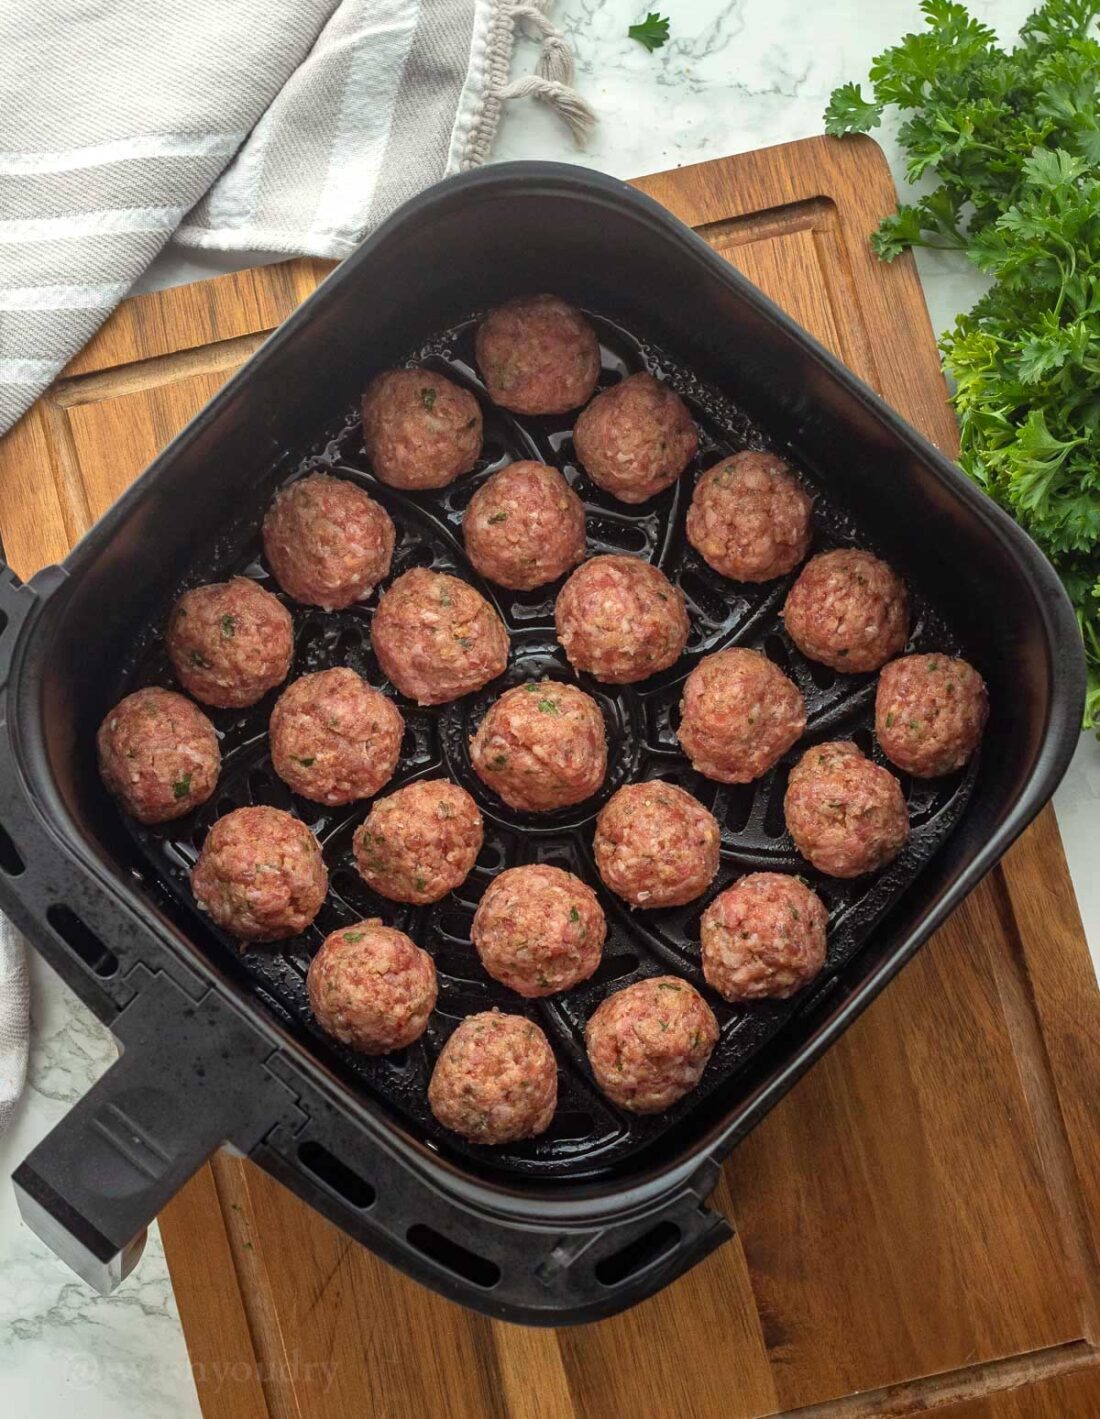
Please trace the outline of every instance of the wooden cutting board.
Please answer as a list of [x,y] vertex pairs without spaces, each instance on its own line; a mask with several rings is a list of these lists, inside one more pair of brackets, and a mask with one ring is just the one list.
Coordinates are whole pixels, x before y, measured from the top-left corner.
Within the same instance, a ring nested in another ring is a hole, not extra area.
[[[617,1419],[621,1416],[888,1415],[933,1409],[968,1419],[1099,1415],[1100,1255],[1100,1004],[1054,819],[1049,809],[899,978],[730,1159],[714,1201],[735,1222],[737,1237],[673,1287],[620,1318],[559,1332],[525,1330],[470,1314],[411,1283],[345,1237],[252,1165],[224,1154],[203,1169],[161,1217],[162,1232],[206,1419],[329,1419],[445,1415],[468,1419]],[[324,274],[325,265],[303,260],[130,300],[0,447],[0,523],[9,559],[21,575],[59,557]],[[956,438],[919,282],[908,258],[884,267],[871,256],[866,237],[895,201],[887,165],[871,141],[816,139],[645,178],[638,184],[696,229],[950,454]]]

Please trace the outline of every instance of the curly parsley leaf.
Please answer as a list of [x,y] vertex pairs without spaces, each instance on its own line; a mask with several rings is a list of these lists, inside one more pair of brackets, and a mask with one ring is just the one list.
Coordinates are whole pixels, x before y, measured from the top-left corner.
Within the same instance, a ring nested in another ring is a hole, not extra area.
[[642,44],[648,51],[652,52],[663,46],[669,39],[669,20],[655,12],[649,12],[644,21],[630,26],[627,31],[628,37]]

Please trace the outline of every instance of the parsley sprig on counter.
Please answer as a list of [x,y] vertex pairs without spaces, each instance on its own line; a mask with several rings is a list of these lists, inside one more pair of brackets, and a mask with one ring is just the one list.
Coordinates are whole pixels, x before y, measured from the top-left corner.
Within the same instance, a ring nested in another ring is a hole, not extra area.
[[826,113],[826,130],[837,135],[874,129],[889,104],[904,112],[899,134],[911,181],[935,177],[935,190],[886,219],[872,239],[877,253],[888,261],[912,246],[956,248],[992,279],[990,289],[940,340],[946,369],[956,386],[953,401],[961,427],[961,467],[1019,521],[1052,561],[1075,603],[1090,668],[1086,726],[1100,729],[1100,42],[1097,35],[1100,0],[1048,0],[1028,19],[1012,52],[1001,50],[992,31],[952,0],[924,0],[927,30],[906,37],[872,61],[872,100],[854,83],[835,90]]

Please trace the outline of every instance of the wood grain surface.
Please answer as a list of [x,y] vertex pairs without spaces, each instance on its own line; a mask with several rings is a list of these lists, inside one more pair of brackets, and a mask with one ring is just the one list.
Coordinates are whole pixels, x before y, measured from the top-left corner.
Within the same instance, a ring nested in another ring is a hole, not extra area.
[[[964,1419],[1100,1415],[1098,1272],[1100,1249],[1100,1002],[1053,816],[1049,809],[888,990],[730,1158],[713,1202],[736,1224],[737,1236],[677,1284],[625,1315],[591,1326],[554,1332],[526,1330],[473,1315],[418,1287],[353,1243],[249,1163],[224,1154],[205,1167],[161,1216],[162,1231],[206,1419],[344,1419],[353,1415],[616,1419],[620,1416],[895,1415],[931,1410]],[[0,447],[0,524],[9,561],[22,576],[59,557],[325,273],[322,263],[294,262],[130,300]],[[895,199],[886,163],[870,141],[816,139],[641,179],[639,185],[691,225],[950,454],[956,437],[919,282],[908,258],[884,267],[873,258],[866,237]]]

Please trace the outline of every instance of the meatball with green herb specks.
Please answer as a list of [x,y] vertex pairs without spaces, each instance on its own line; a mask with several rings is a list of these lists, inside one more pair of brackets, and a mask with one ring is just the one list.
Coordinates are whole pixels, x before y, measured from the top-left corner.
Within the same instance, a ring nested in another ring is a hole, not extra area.
[[481,813],[471,796],[462,787],[445,780],[418,780],[375,802],[366,820],[354,833],[353,848],[356,866],[365,882],[386,899],[420,905],[436,901],[465,882],[482,847],[484,831]]
[[164,642],[177,678],[185,690],[202,703],[221,708],[243,708],[255,703],[287,677],[293,656],[293,624],[290,614],[277,598],[246,577],[235,577],[227,582],[200,586],[182,595],[171,612]]
[[593,889],[570,872],[545,864],[533,864],[505,870],[493,880],[480,901],[471,930],[472,941],[488,974],[521,995],[532,999],[569,989],[592,975],[599,965],[607,929],[604,914]]
[[585,514],[583,504],[558,470],[538,462],[519,461],[493,474],[476,492],[464,514],[462,528],[465,547],[472,565],[487,579],[511,589],[528,590],[557,579],[583,559],[585,550]]
[[474,1014],[463,1020],[442,1048],[429,1084],[428,1101],[435,1118],[445,1127],[475,1143],[499,1145],[542,1134],[550,1124],[557,1105],[557,1065],[549,1043],[541,1028],[528,1019],[495,1010]]
[[631,1112],[645,1114],[664,1112],[698,1085],[718,1039],[717,1019],[703,998],[688,982],[670,975],[641,980],[609,995],[588,1021],[585,1036],[588,1058],[599,1087],[615,1103]]
[[266,806],[238,808],[218,820],[208,832],[191,876],[192,890],[201,909],[209,914],[215,924],[242,942],[271,942],[299,935],[314,921],[328,891],[328,875],[317,840],[307,826],[287,812]]
[[905,585],[890,566],[867,551],[843,548],[817,555],[806,564],[787,596],[782,615],[787,633],[804,656],[843,672],[864,672],[876,670],[903,649],[909,634],[909,603]]
[[647,500],[674,483],[698,451],[698,433],[686,405],[671,388],[645,371],[631,375],[598,395],[579,416],[574,431],[574,446],[578,458],[592,482],[626,504],[636,504]]
[[479,325],[475,343],[476,357],[487,392],[495,404],[516,413],[531,415],[560,414],[584,405],[593,395],[602,365],[598,338],[583,314],[557,297],[543,294],[515,299],[492,311]]
[[386,926],[380,919],[368,919],[330,933],[311,962],[306,980],[311,1010],[322,1029],[342,1043],[363,1054],[378,1055],[406,1047],[422,1036],[437,998],[437,980],[433,959],[403,932]]
[[889,663],[881,673],[876,696],[875,733],[882,750],[897,767],[921,779],[951,774],[964,766],[977,750],[988,718],[988,693],[982,677],[967,661],[941,653],[910,655]]
[[383,672],[400,692],[423,706],[449,702],[483,686],[506,669],[509,645],[506,627],[489,602],[467,583],[451,575],[416,567],[397,578],[380,599],[371,628],[372,644]]
[[298,480],[278,493],[265,516],[262,533],[266,559],[280,587],[296,601],[329,611],[342,609],[364,599],[389,572],[395,539],[394,523],[384,508],[353,482],[319,473]]
[[167,822],[181,817],[209,799],[217,784],[221,761],[218,737],[208,718],[192,702],[174,691],[149,686],[126,697],[107,714],[97,732],[98,767],[104,784],[128,814],[144,824]]
[[720,828],[713,814],[682,788],[659,780],[624,785],[612,796],[598,817],[592,849],[604,885],[635,907],[653,908],[681,905],[703,894],[713,879],[719,866]]
[[834,741],[809,748],[791,771],[783,804],[787,828],[799,852],[821,873],[840,878],[853,878],[878,869],[893,861],[908,841],[909,827],[906,803],[897,779],[886,769],[870,761],[851,741]]
[[746,875],[712,901],[704,912],[700,927],[702,964],[707,983],[729,1002],[765,998],[786,999],[815,979],[825,963],[827,911],[820,897],[799,878],[777,873],[761,872]]
[[686,646],[690,626],[683,595],[658,568],[638,557],[621,555],[601,555],[584,562],[569,578],[558,595],[555,606],[556,634],[572,666],[605,683],[620,684],[638,682],[675,664]]
[[269,732],[273,767],[294,792],[313,801],[334,806],[373,796],[392,776],[397,765],[405,722],[393,703],[348,667],[337,667],[300,677],[283,692],[270,715]]
[[696,770],[712,780],[728,783],[746,783],[762,776],[802,736],[806,721],[805,701],[796,685],[764,654],[744,647],[733,647],[702,658],[685,681],[681,702],[681,722],[677,733],[681,745]]
[[393,369],[376,376],[364,394],[362,407],[364,444],[373,471],[380,481],[392,487],[404,489],[437,489],[445,486],[473,468],[480,454],[482,443],[482,414],[476,397],[441,374],[421,369]]
[[787,574],[806,557],[812,536],[812,500],[783,460],[770,453],[746,450],[724,459],[705,471],[698,480],[686,520],[687,538],[713,570],[734,580],[757,583]]
[[574,686],[549,680],[528,682],[507,692],[490,707],[470,743],[471,762],[480,779],[514,809],[542,812],[580,803],[597,791],[604,781],[607,765],[606,728],[597,702]]

